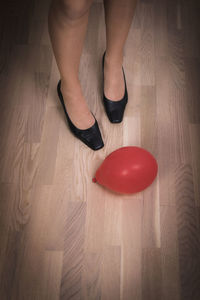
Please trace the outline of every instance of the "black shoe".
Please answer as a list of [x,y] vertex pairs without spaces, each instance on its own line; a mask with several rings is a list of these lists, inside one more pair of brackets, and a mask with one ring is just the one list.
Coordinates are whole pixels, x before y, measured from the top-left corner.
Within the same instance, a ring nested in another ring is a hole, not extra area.
[[122,68],[124,77],[125,89],[124,97],[121,100],[117,101],[113,101],[106,98],[104,92],[104,65],[105,51],[103,55],[102,63],[103,75],[103,102],[105,109],[107,115],[111,123],[120,123],[123,119],[124,112],[126,105],[128,101],[128,94],[127,90],[125,74],[124,72],[123,65]]
[[80,129],[75,126],[71,121],[67,113],[65,105],[61,91],[61,80],[59,80],[57,87],[57,89],[58,95],[64,110],[68,123],[70,129],[73,134],[84,143],[93,150],[97,150],[101,149],[104,145],[102,138],[101,133],[99,129],[98,123],[93,113],[91,112],[93,115],[95,119],[95,123],[90,128],[84,129]]

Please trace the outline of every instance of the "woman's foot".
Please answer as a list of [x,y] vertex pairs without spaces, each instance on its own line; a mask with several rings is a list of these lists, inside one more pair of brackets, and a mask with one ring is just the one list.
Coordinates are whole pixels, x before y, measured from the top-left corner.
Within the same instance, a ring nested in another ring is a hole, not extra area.
[[113,101],[117,101],[121,100],[124,96],[125,90],[124,80],[122,68],[122,62],[123,58],[117,59],[108,56],[106,51],[104,62],[104,93],[106,98]]
[[61,90],[65,104],[66,109],[70,119],[73,124],[79,129],[87,129],[94,125],[95,121],[94,117],[91,112],[83,95],[81,88],[80,83],[76,82],[78,83],[69,86],[69,85],[65,84],[63,80],[61,80]]

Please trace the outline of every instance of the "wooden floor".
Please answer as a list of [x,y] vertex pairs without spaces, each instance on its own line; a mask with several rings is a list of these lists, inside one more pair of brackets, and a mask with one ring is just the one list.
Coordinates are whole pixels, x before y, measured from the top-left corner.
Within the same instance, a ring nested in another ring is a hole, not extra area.
[[[6,1],[0,21],[1,26],[0,65],[0,153],[0,300],[54,300],[58,299],[111,300],[155,300],[200,299],[200,98],[200,46],[198,42],[200,36],[199,1],[175,0],[140,0],[131,27],[124,51],[124,67],[129,95],[129,100],[122,124],[111,124],[107,118],[101,101],[102,87],[101,59],[105,48],[105,29],[103,3],[97,0],[92,4],[88,28],[80,65],[80,78],[84,93],[91,109],[97,118],[105,145],[101,150],[93,151],[73,136],[69,130],[56,91],[59,75],[48,36],[47,19],[49,0],[23,1]],[[129,195],[116,194],[91,181],[95,171],[107,155],[118,148],[129,145],[143,147],[154,155],[158,163],[158,175],[152,185],[140,193]]]

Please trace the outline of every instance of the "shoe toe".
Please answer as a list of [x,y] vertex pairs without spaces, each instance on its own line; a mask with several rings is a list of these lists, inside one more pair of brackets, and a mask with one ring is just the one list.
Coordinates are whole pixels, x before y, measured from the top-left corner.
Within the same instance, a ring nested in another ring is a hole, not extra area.
[[101,136],[100,133],[97,135],[92,137],[89,142],[91,146],[92,149],[94,150],[98,150],[104,147],[104,144]]
[[93,147],[93,150],[98,150],[104,147],[104,145],[103,141],[98,142],[100,143],[95,143]]
[[104,147],[104,143],[102,138],[101,133],[98,126],[97,121],[96,121],[94,125],[89,129],[81,132],[81,137],[82,141],[86,144],[93,150],[98,150]]
[[91,137],[89,140],[88,138],[86,142],[89,147],[94,150],[98,150],[104,147],[104,144],[102,138],[99,136],[91,136]]
[[107,112],[107,113],[110,120],[110,122],[115,123],[120,123],[122,121],[124,113],[124,111],[120,110],[113,110],[115,111]]

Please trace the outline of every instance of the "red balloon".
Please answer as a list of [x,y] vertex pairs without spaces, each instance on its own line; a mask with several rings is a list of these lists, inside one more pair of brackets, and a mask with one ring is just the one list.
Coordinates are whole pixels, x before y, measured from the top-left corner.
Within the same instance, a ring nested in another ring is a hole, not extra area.
[[92,180],[113,191],[124,194],[129,194],[138,192],[143,190],[149,186],[154,180],[157,175],[158,167],[157,163],[155,159],[151,153],[144,149],[139,147],[133,146],[126,146],[118,149],[109,154],[97,170],[95,176]]

